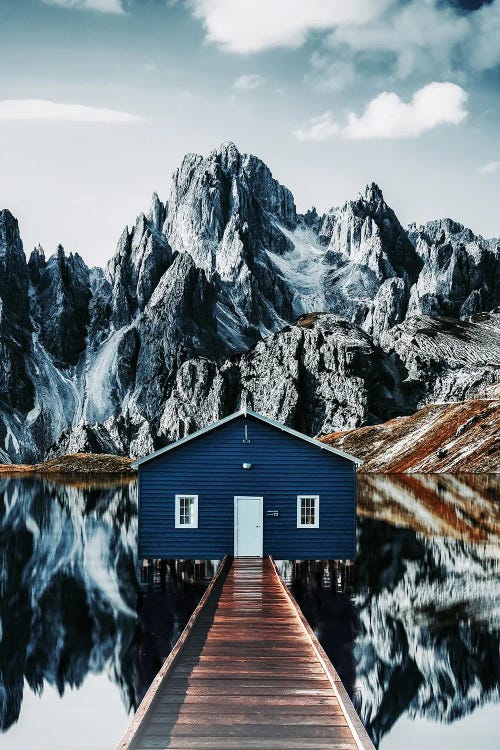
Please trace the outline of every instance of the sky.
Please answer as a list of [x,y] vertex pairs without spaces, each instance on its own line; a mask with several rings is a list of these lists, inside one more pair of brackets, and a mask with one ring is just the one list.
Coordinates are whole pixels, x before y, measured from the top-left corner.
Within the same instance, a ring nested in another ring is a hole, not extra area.
[[40,242],[49,256],[60,242],[68,252],[78,252],[90,264],[103,266],[112,255],[122,229],[148,208],[153,191],[166,201],[172,174],[188,151],[206,154],[226,140],[263,159],[279,181],[291,189],[300,212],[314,205],[320,212],[354,197],[370,182],[376,181],[403,224],[451,216],[486,237],[500,236],[500,0],[291,0],[0,0],[0,208],[8,208],[18,219],[26,253]]

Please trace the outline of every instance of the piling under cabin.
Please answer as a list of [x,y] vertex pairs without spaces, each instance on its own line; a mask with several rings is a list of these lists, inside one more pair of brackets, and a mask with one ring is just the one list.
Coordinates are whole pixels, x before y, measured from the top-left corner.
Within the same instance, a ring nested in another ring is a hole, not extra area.
[[139,474],[139,557],[158,559],[221,559],[227,555],[237,557],[272,557],[276,559],[354,559],[356,554],[356,468],[361,460],[245,408],[135,462],[132,466]]

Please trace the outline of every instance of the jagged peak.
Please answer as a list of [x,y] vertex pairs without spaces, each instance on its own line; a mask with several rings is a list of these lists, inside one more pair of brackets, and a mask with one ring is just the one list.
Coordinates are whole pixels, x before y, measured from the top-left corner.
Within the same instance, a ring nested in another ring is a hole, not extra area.
[[9,209],[5,208],[0,210],[0,221],[3,223],[16,223],[17,225],[17,220],[14,216]]
[[155,191],[154,191],[151,198],[149,215],[153,215],[159,209],[157,208],[163,207],[163,204],[159,197],[157,192]]
[[132,230],[133,235],[138,232],[142,235],[146,229],[148,220],[145,213],[142,212],[137,216],[135,224]]
[[161,231],[164,222],[166,217],[166,206],[160,199],[156,191],[152,195],[149,211],[147,217],[148,219],[153,225],[157,231]]
[[349,212],[354,210],[357,213],[361,209],[363,213],[366,211],[376,210],[380,208],[387,209],[388,207],[385,202],[382,190],[375,181],[367,184],[364,190],[359,192],[355,198],[347,200],[340,210],[341,213]]
[[7,240],[7,242],[18,241],[22,248],[22,244],[20,240],[18,220],[14,216],[9,209],[2,209],[0,212],[0,232],[4,242]]
[[34,247],[31,253],[30,258],[41,258],[45,259],[45,252],[41,244],[39,242],[38,245]]
[[411,223],[408,227],[408,232],[414,239],[420,236],[425,238],[430,243],[437,244],[441,244],[448,239],[457,242],[464,242],[462,243],[475,242],[484,245],[491,241],[487,240],[481,235],[475,233],[472,229],[453,219],[447,217],[428,221],[424,224]]
[[46,263],[45,253],[40,243],[32,250],[28,261],[28,265],[31,274],[36,268],[38,272],[45,267]]
[[456,233],[461,232],[466,229],[470,231],[468,227],[453,219],[448,217],[427,221],[424,226],[428,228],[434,227],[435,228],[442,228],[446,229],[450,233]]
[[383,194],[381,189],[376,182],[371,182],[365,187],[364,196],[365,201],[370,203],[379,202],[383,202],[384,200]]
[[209,160],[221,165],[222,169],[229,171],[234,174],[239,171],[243,159],[248,159],[249,157],[240,153],[240,152],[234,143],[230,141],[222,143],[222,144],[210,153]]
[[18,221],[8,209],[2,209],[0,212],[0,255],[2,259],[12,252],[17,262],[26,265],[26,259],[20,235]]
[[233,141],[229,140],[222,143],[212,151],[213,154],[222,155],[234,155],[241,156],[241,153]]
[[[49,257],[46,262],[48,264],[55,264],[66,267],[71,266],[75,267],[78,266],[88,269],[87,265],[81,256],[76,252],[71,252],[67,253],[63,245],[59,243],[56,248],[56,249]],[[40,244],[38,247],[33,250],[30,257],[30,261],[38,259],[39,263],[42,259],[45,263],[45,253]]]

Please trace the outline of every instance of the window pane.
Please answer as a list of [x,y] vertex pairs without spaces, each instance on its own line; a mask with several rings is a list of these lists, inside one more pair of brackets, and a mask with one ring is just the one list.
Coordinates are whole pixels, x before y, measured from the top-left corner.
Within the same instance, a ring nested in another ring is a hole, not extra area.
[[301,525],[315,525],[315,518],[316,502],[314,497],[301,497]]
[[195,498],[188,496],[181,496],[179,500],[179,521],[181,525],[192,525],[194,521],[194,508]]

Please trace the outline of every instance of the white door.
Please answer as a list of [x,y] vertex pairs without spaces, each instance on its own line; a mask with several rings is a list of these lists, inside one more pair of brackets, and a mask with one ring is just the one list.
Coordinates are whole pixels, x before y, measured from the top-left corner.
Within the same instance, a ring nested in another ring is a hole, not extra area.
[[234,557],[263,557],[263,497],[258,497],[236,496],[234,500]]

